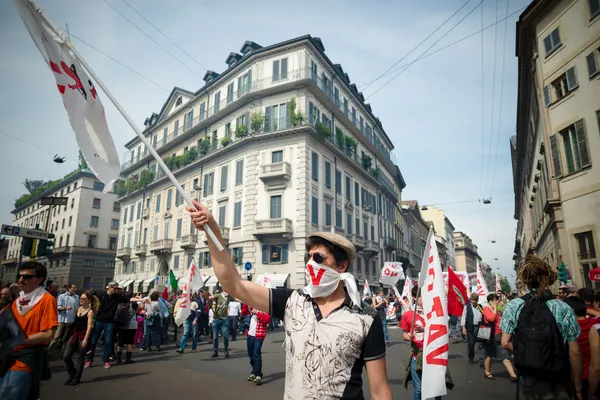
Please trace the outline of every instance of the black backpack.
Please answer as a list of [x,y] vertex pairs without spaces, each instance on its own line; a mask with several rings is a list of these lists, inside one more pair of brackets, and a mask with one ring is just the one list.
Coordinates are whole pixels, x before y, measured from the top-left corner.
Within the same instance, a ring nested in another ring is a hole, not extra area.
[[115,314],[113,321],[115,327],[118,328],[123,328],[129,323],[128,312],[128,311],[130,307],[130,303],[121,303],[118,307]]
[[551,297],[528,294],[522,297],[525,303],[521,310],[513,337],[514,360],[519,376],[543,377],[547,380],[556,376],[561,378],[570,376],[570,366],[567,346],[561,334],[556,320],[550,309],[546,303]]

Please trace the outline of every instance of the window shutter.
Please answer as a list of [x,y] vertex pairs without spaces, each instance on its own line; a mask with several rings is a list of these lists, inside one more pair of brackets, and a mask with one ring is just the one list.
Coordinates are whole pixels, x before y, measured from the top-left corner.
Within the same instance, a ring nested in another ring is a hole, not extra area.
[[287,77],[287,58],[285,58],[281,60],[281,79],[286,79]]
[[544,101],[547,108],[551,103],[552,102],[551,97],[550,89],[549,85],[545,85],[543,91],[544,97]]
[[556,135],[551,135],[550,138],[551,151],[553,164],[555,172],[555,176],[556,178],[560,178],[562,176],[562,172],[560,156],[558,149],[558,143]]
[[566,71],[567,87],[567,88],[570,92],[578,87],[577,77],[575,69],[575,67],[573,67]]
[[279,60],[275,61],[273,61],[273,81],[275,81],[279,80]]
[[264,128],[265,132],[270,132],[271,128],[271,106],[267,106],[266,108],[265,106],[265,120],[264,124],[265,124]]
[[288,244],[283,244],[282,246],[282,250],[281,263],[283,264],[287,264],[288,262]]
[[598,60],[596,52],[596,50],[593,51],[593,52],[589,54],[586,58],[588,68],[589,76],[590,79],[594,77],[599,71],[598,64]]
[[264,264],[268,264],[269,254],[269,246],[263,244],[262,247],[262,263]]
[[576,121],[575,124],[575,128],[577,136],[579,151],[581,162],[581,168],[586,167],[591,164],[589,154],[587,143],[587,139],[585,129],[585,124],[583,119]]
[[247,77],[248,75],[248,85],[246,89],[246,92],[250,92],[252,87],[252,72],[251,68],[248,72]]

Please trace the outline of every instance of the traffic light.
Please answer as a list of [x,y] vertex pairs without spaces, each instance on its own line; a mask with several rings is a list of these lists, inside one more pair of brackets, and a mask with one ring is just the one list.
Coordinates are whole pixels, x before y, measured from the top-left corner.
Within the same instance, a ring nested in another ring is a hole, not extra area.
[[562,263],[557,267],[558,277],[559,281],[563,282],[567,282],[568,278],[568,273],[565,265],[564,262],[560,262]]
[[[47,256],[52,254],[52,248],[54,244],[54,242],[49,240],[39,240],[39,243],[37,249],[37,256],[40,257]],[[48,239],[54,239],[55,235],[50,233],[49,235],[48,233]]]
[[22,250],[22,255],[26,257],[31,257],[33,250],[34,243],[34,239],[26,237],[23,237]]

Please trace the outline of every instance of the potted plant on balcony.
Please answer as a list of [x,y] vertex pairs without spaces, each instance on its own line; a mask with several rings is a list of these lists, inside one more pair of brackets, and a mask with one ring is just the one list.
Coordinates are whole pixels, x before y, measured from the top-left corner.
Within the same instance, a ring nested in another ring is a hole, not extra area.
[[352,155],[356,154],[357,143],[355,139],[351,136],[345,136],[345,149],[346,153],[347,153],[352,156]]
[[291,98],[289,102],[288,103],[288,113],[290,120],[291,125],[294,127],[303,123],[304,122],[304,118],[303,114],[296,111],[297,106],[295,98]]
[[205,138],[205,139],[199,141],[198,144],[198,152],[200,157],[202,157],[206,155],[207,154],[210,147],[210,145],[209,141]]
[[330,139],[332,135],[332,133],[328,127],[326,125],[319,121],[317,121],[315,127],[319,138],[324,139]]
[[342,131],[339,127],[336,127],[336,142],[337,146],[341,149],[343,149],[345,145],[345,137],[346,137]]
[[227,147],[231,142],[231,138],[227,137],[224,137],[221,141],[222,148],[223,147]]
[[379,178],[380,174],[380,168],[378,167],[376,167],[373,172],[373,176],[376,178]]
[[372,165],[372,161],[371,157],[363,153],[362,156],[362,165],[365,170],[370,170],[370,169]]
[[253,112],[251,115],[251,119],[250,126],[253,132],[258,133],[262,131],[264,125],[265,119],[263,112],[259,110],[260,111]]
[[149,170],[143,170],[140,175],[139,182],[138,184],[140,188],[144,188],[150,184],[154,179],[154,175],[153,171]]
[[247,136],[248,132],[248,126],[246,125],[241,125],[236,127],[235,134],[236,138],[243,138]]

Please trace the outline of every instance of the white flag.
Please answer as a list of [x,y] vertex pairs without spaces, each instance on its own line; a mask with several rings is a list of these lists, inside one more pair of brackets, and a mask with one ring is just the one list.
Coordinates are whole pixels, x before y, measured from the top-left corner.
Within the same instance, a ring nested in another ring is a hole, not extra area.
[[206,282],[209,278],[202,275],[199,269],[196,265],[193,258],[190,265],[190,273],[192,277],[191,286],[191,292],[197,292],[203,288]]
[[391,262],[385,262],[380,274],[379,282],[384,285],[395,286],[399,280],[404,278],[404,274],[401,263]]
[[185,321],[191,313],[191,301],[192,289],[194,282],[194,275],[201,276],[198,272],[195,264],[193,258],[188,271],[187,279],[184,284],[182,294],[177,304],[178,309],[177,309],[175,318],[175,322],[177,326],[181,326]]
[[406,278],[402,293],[401,302],[403,308],[403,312],[413,309],[412,300],[412,289],[414,285],[413,280],[410,278]]
[[479,262],[477,262],[477,276],[476,274],[477,282],[477,293],[479,297],[479,303],[482,304],[487,304],[487,297],[489,293],[489,291],[487,287],[487,284],[483,277],[481,269]]
[[105,192],[112,190],[112,183],[118,179],[120,171],[120,165],[117,151],[107,125],[105,112],[92,81],[89,77],[80,63],[69,49],[71,45],[61,32],[55,26],[31,0],[13,0],[16,7],[27,29],[54,76],[72,127],[75,133],[77,143],[90,169],[105,186]]
[[428,383],[422,387],[422,400],[431,399],[437,396],[442,396],[447,394],[445,377],[448,363],[449,339],[447,302],[445,298],[445,288],[437,246],[431,229],[430,231],[424,256],[424,264],[426,268],[421,270],[420,282],[423,306],[423,312],[426,324],[423,353],[422,381]]
[[363,287],[363,298],[366,297],[370,297],[372,294],[367,280],[365,278],[365,281]]

